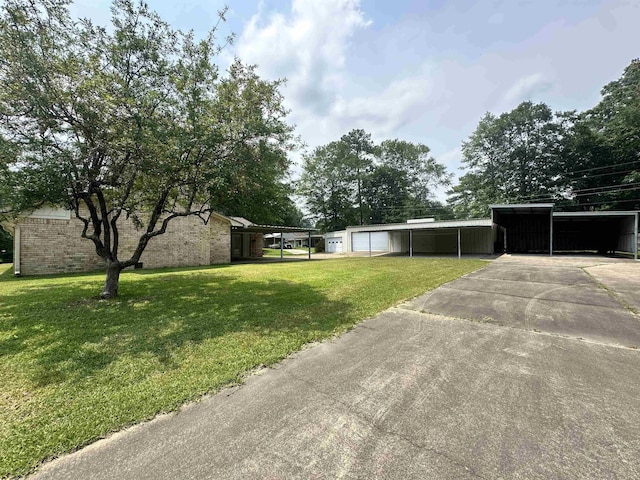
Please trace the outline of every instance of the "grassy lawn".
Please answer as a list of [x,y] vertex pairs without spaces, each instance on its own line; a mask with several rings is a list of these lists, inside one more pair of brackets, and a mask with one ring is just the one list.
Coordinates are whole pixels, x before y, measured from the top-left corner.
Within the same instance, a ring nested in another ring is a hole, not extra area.
[[485,265],[480,260],[390,258],[350,258],[323,261],[126,272],[121,276],[120,295],[115,301],[97,301],[104,276],[99,274],[14,279],[8,265],[0,265],[0,477],[25,474],[44,459],[70,451],[122,427],[153,417],[222,387],[242,381],[244,373],[258,366],[272,364],[308,343],[342,333],[361,320],[395,304]]
[[[276,249],[264,248],[263,251],[263,256],[268,257],[280,257],[280,249]],[[296,255],[285,249],[283,249],[283,256],[292,255]]]

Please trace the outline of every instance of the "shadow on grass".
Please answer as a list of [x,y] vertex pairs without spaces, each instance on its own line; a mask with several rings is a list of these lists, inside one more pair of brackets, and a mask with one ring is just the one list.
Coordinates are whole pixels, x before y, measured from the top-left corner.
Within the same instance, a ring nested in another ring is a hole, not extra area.
[[0,355],[9,360],[20,353],[30,361],[24,372],[35,386],[53,385],[64,382],[81,383],[100,373],[104,368],[124,355],[135,357],[151,356],[163,371],[177,368],[174,352],[188,344],[196,345],[207,340],[233,333],[243,333],[264,337],[281,333],[298,335],[305,342],[328,336],[343,323],[349,323],[347,317],[352,308],[349,303],[329,300],[322,292],[303,283],[295,283],[284,280],[250,281],[228,275],[220,268],[203,272],[156,275],[132,275],[121,283],[121,294],[116,300],[100,301],[95,299],[101,279],[74,279],[69,283],[47,282],[17,286],[14,291],[0,294]]
[[13,264],[0,264],[0,282],[3,282],[11,280],[15,278],[13,268]]

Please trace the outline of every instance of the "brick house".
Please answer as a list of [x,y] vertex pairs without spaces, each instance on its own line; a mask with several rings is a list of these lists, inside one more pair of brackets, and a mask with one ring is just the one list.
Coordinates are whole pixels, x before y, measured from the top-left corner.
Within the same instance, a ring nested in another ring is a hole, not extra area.
[[[104,268],[104,261],[96,254],[93,242],[80,236],[84,225],[67,210],[59,208],[41,208],[5,227],[14,237],[14,271],[16,275],[34,275],[90,271]],[[142,268],[193,266],[231,263],[232,254],[235,258],[262,257],[262,233],[241,233],[243,228],[253,224],[245,219],[233,218],[214,213],[206,225],[198,217],[179,217],[172,220],[164,234],[151,239],[141,258]],[[140,233],[129,220],[122,218],[119,227],[119,258],[128,259],[137,244]],[[232,251],[232,228],[235,236],[242,234],[241,241],[235,243]]]

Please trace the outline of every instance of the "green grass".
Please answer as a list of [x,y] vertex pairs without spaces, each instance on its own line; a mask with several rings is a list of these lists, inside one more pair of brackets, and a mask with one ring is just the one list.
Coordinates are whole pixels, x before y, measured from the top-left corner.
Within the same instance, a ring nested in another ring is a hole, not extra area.
[[145,420],[227,385],[241,382],[246,372],[258,366],[273,364],[308,343],[342,333],[364,318],[484,265],[480,260],[388,258],[351,258],[322,261],[126,272],[121,276],[120,295],[115,301],[97,300],[104,274],[93,274],[14,279],[8,265],[0,266],[0,477],[22,475],[32,470],[40,461],[75,449],[124,426]]
[[[280,257],[280,249],[276,249],[264,248],[263,251],[263,256],[268,257]],[[283,256],[292,255],[296,255],[285,249],[283,251]]]

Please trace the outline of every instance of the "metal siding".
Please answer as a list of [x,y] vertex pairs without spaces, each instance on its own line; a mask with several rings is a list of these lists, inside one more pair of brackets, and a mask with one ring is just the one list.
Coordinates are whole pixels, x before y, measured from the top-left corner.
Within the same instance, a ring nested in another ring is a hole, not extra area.
[[507,251],[514,253],[522,253],[549,252],[550,246],[550,224],[548,212],[527,214],[509,214],[500,212],[496,217],[496,223],[506,229],[508,237],[507,247]]
[[569,252],[592,251],[603,253],[612,252],[622,246],[621,233],[624,229],[621,226],[623,218],[608,217],[592,218],[554,218],[554,251],[565,251]]
[[489,254],[493,253],[493,232],[491,228],[470,228],[470,229],[461,229],[461,250],[463,254]]
[[414,253],[438,254],[455,253],[457,252],[457,230],[418,230],[413,232],[413,249]]
[[389,234],[390,240],[390,250],[395,253],[399,253],[403,252],[403,245],[402,232],[392,232]]
[[625,252],[634,253],[634,239],[637,243],[637,239],[635,235],[635,217],[626,217],[622,219],[620,227],[620,231],[616,248],[616,250]]

